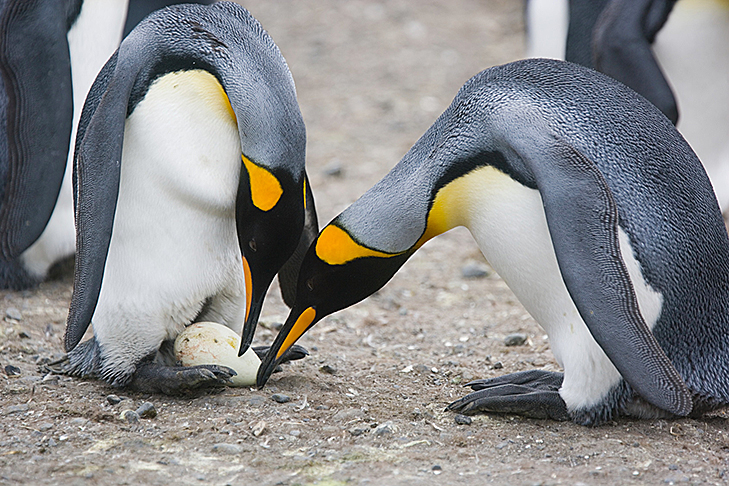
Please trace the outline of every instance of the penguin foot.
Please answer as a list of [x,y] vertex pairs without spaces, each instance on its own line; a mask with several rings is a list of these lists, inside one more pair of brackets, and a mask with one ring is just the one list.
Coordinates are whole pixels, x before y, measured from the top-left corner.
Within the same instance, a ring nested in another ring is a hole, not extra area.
[[206,389],[225,386],[230,382],[231,377],[236,375],[235,371],[227,367],[215,365],[201,365],[192,367],[172,366],[149,362],[139,364],[127,388],[144,393],[159,393],[169,395],[183,395]]
[[[309,354],[307,350],[301,346],[297,345],[293,345],[283,354],[281,364],[305,358]],[[253,350],[262,361],[270,349],[270,346],[259,346],[257,347],[252,347]],[[282,367],[278,366],[273,370],[273,373],[282,371]]]
[[559,393],[563,378],[563,374],[538,370],[529,370],[489,379],[471,381],[465,385],[472,388],[474,392],[450,404],[447,410],[468,414],[483,413],[503,413],[516,414],[531,418],[565,421],[571,419],[566,406]]

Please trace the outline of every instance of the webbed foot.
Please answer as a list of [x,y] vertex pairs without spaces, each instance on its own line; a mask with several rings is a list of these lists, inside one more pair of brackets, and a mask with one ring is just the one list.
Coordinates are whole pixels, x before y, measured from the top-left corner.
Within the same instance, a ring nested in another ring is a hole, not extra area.
[[[293,345],[284,353],[282,363],[286,363],[292,361],[302,359],[309,355],[308,351],[301,346],[297,345]],[[253,350],[262,361],[270,349],[270,346],[258,346],[256,347],[252,347]],[[282,370],[278,366],[273,372],[278,372]]]
[[231,377],[236,375],[235,371],[227,367],[215,365],[200,365],[191,367],[175,366],[168,366],[151,362],[139,364],[128,386],[130,389],[145,393],[160,393],[168,395],[182,395],[211,388],[221,387],[229,384]]
[[544,419],[550,419],[560,421],[571,420],[566,405],[559,394],[564,374],[539,370],[529,370],[490,379],[476,380],[465,384],[474,390],[474,392],[450,404],[447,409],[458,413],[473,414],[481,412],[488,413],[503,413],[516,414],[531,418]]

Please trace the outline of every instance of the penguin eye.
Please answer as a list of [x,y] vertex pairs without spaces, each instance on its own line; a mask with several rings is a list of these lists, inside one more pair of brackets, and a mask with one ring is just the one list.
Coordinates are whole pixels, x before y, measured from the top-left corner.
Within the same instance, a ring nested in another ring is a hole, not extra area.
[[251,239],[248,243],[250,249],[254,252],[258,251],[257,250],[257,247],[256,242],[254,239]]
[[314,289],[314,280],[315,279],[311,278],[306,281],[307,288],[311,291],[315,290]]

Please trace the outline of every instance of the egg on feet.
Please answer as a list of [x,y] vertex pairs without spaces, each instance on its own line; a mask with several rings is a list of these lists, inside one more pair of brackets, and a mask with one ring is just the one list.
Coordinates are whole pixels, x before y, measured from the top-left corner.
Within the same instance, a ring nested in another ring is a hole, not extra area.
[[231,386],[250,386],[255,384],[257,372],[260,365],[260,360],[255,352],[250,348],[239,358],[240,337],[233,331],[224,325],[212,322],[197,322],[190,325],[177,336],[174,345],[175,358],[184,366],[211,365],[222,365],[232,369],[238,374],[231,378]]

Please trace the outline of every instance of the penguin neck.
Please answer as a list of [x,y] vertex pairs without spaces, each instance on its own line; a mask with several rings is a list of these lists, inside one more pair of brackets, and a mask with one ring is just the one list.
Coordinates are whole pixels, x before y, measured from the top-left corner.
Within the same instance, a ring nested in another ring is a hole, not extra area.
[[429,209],[425,231],[414,247],[417,249],[432,238],[459,226],[470,227],[474,211],[482,210],[479,204],[485,192],[492,191],[501,184],[508,176],[494,166],[486,165],[472,170],[452,180],[437,190],[435,196]]

